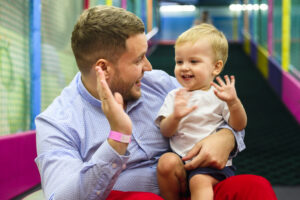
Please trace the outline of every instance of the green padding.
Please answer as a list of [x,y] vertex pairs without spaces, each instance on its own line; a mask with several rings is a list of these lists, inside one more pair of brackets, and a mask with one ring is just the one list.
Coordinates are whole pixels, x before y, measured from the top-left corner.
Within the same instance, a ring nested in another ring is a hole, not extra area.
[[30,91],[29,46],[29,1],[16,1],[13,3],[10,1],[0,1],[0,58],[0,98],[1,96],[0,105],[0,135],[8,134],[26,130],[29,130],[30,112],[30,103],[29,105]]
[[81,13],[83,9],[83,5],[82,1],[65,0],[65,1],[42,1],[42,58],[41,81],[41,100],[42,112],[53,101],[55,97],[59,95],[62,89],[69,84],[78,70],[71,48],[71,34],[78,17]]

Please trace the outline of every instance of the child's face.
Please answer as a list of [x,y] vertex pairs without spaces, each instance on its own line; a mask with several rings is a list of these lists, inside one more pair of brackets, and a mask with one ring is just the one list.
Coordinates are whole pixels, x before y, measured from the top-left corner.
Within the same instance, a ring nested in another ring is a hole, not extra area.
[[215,59],[213,51],[210,42],[205,38],[199,40],[194,44],[188,42],[175,47],[175,61],[176,63],[174,72],[177,79],[181,85],[191,91],[194,90],[207,90],[210,88],[210,84],[213,80],[216,75],[215,70]]

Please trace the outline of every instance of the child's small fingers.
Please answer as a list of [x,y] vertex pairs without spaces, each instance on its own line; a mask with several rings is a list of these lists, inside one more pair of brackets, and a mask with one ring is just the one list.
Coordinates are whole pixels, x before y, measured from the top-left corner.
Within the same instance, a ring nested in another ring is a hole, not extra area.
[[227,86],[228,85],[230,84],[230,80],[227,74],[226,76],[225,74],[224,78]]
[[218,76],[219,77],[216,77],[217,82],[222,86],[226,85],[225,84],[223,80]]
[[219,85],[214,82],[211,82],[211,84],[216,90],[220,90],[221,88]]
[[231,82],[234,86],[235,84],[235,76],[233,75],[231,75],[230,79],[231,77]]
[[182,95],[182,94],[184,90],[184,88],[180,88],[177,92],[176,90],[176,95]]

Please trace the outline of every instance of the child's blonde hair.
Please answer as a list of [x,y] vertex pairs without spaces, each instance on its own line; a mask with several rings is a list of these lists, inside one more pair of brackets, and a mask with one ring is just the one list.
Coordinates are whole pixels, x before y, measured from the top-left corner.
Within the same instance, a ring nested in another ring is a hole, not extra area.
[[224,66],[227,60],[228,56],[228,42],[224,34],[212,25],[210,24],[203,23],[201,24],[193,27],[189,29],[180,35],[177,39],[175,43],[175,48],[187,42],[196,43],[199,39],[203,39],[204,38],[209,40],[211,44],[215,57],[215,61],[222,60],[223,62],[223,66]]

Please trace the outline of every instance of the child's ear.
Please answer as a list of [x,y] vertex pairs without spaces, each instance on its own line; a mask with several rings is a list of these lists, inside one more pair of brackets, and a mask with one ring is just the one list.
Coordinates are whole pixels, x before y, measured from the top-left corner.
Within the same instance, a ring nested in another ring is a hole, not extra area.
[[221,72],[223,68],[223,61],[222,60],[218,60],[215,64],[214,68],[213,73],[214,76],[218,76]]

